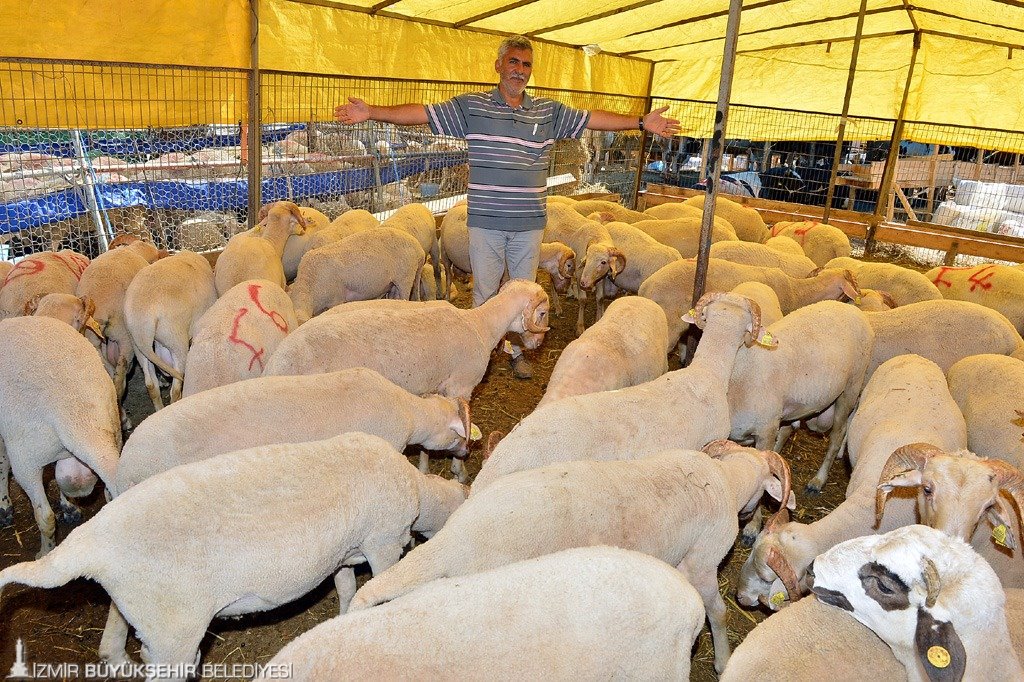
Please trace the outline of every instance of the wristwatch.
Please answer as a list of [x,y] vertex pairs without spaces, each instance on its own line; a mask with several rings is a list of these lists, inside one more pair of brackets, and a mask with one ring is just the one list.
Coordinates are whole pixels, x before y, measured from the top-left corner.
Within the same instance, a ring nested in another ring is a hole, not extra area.
[[641,116],[638,121],[638,128],[641,132],[645,130],[644,122],[644,118]]

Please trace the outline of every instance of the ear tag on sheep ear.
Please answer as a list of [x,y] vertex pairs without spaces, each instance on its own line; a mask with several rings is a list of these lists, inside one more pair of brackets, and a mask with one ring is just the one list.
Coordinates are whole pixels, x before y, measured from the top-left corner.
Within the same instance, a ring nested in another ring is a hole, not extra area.
[[855,305],[859,306],[862,304],[862,300],[863,300],[861,296],[857,296],[853,301]]
[[503,352],[509,354],[513,354],[513,347],[510,341],[505,340],[503,344]]
[[942,669],[948,667],[951,661],[951,658],[948,650],[940,646],[936,645],[929,648],[927,652],[927,659],[932,666]]
[[765,348],[773,349],[777,346],[777,342],[769,331],[765,331],[761,337],[754,340],[757,344]]
[[696,321],[696,310],[692,307],[688,312],[681,317],[681,320],[689,324],[694,324]]
[[778,608],[785,602],[786,598],[785,592],[779,592],[773,593],[769,599],[770,604]]
[[992,528],[991,538],[1000,546],[1007,547],[1007,528],[1005,524],[1000,524]]
[[472,422],[470,432],[470,440],[475,441],[482,439],[482,433],[479,427],[474,423]]

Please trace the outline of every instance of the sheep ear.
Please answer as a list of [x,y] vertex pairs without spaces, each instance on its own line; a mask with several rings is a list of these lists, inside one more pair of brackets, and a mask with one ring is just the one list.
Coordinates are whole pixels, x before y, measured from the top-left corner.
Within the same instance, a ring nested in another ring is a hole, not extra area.
[[696,313],[695,309],[691,309],[680,318],[685,322],[689,324],[697,324]]
[[1000,498],[996,500],[996,504],[987,511],[987,518],[993,527],[992,534],[992,539],[998,544],[1004,546],[1014,551],[1018,548],[1011,521],[1013,517],[1012,511],[1008,509],[1003,499]]
[[23,308],[23,316],[33,316],[37,309],[39,303],[44,294],[37,294],[26,302]]
[[[772,475],[766,480],[765,487],[765,492],[775,500],[781,502],[782,488],[781,482]],[[786,503],[786,508],[793,512],[796,508],[796,498],[792,489],[789,493],[789,497]]]
[[768,593],[768,606],[773,611],[778,611],[790,604],[790,598],[787,590],[781,579],[777,578],[773,582]]
[[915,636],[915,646],[918,658],[930,682],[958,682],[964,678],[966,664],[966,651],[962,642],[951,623],[939,621],[933,617],[929,611],[919,607]]

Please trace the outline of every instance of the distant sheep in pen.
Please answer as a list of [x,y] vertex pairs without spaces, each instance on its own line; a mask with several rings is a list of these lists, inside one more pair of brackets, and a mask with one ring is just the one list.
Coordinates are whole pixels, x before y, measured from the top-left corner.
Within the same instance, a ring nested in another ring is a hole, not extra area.
[[1020,333],[1024,334],[1024,271],[1009,266],[989,264],[969,267],[957,267],[943,266],[929,271],[924,275],[933,282],[943,297],[947,299],[967,301],[985,306],[1002,313]]
[[812,221],[802,222],[781,222],[774,225],[770,233],[772,237],[781,236],[789,236],[799,243],[808,257],[819,267],[825,267],[828,262],[834,258],[849,257],[852,251],[849,239],[844,232],[832,226]]

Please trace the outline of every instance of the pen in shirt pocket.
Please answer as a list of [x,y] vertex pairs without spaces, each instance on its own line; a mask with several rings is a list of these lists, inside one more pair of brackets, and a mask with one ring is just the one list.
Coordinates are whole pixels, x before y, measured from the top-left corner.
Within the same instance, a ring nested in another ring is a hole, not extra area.
[[538,124],[535,123],[533,131],[533,134],[536,135],[538,127]]

